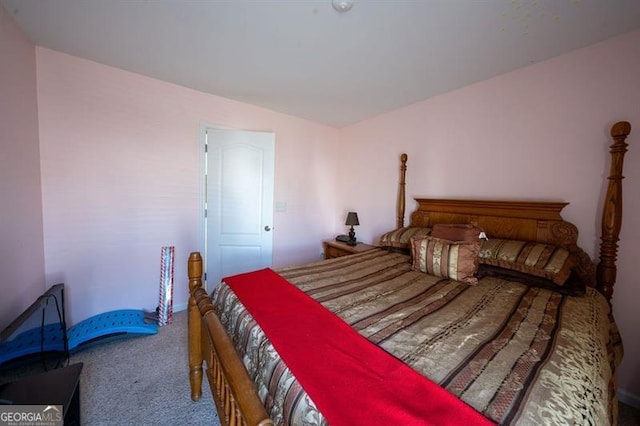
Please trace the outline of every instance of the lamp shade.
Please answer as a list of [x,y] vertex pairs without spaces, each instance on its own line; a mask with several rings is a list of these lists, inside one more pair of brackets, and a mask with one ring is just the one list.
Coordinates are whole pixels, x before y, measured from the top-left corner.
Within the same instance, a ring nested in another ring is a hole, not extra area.
[[358,226],[359,224],[359,222],[358,217],[356,212],[348,212],[345,225],[352,226]]

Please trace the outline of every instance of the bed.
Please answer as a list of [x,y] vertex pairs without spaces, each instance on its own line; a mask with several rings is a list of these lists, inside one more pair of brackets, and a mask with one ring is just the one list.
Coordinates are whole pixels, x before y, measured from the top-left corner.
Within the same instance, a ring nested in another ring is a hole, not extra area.
[[[616,278],[617,243],[622,219],[622,168],[631,126],[625,121],[612,126],[611,164],[602,213],[601,244],[597,266],[577,244],[578,229],[560,216],[565,202],[426,199],[416,198],[418,207],[404,226],[406,154],[401,156],[396,228],[380,238],[382,247],[352,255],[309,264],[276,269],[277,274],[350,325],[351,329],[442,388],[492,422],[502,424],[617,424],[616,369],[622,359],[622,344],[609,306]],[[209,295],[202,287],[202,258],[196,251],[189,256],[189,371],[192,400],[200,400],[203,376],[207,377],[222,425],[329,424],[326,418],[280,357],[269,338],[225,281]],[[440,230],[481,230],[489,240],[470,243],[479,262],[469,274],[460,272],[468,266],[452,267],[453,259],[462,266],[463,246],[431,235],[436,226]],[[543,272],[528,260],[512,269],[506,248],[515,244],[542,259],[544,250],[554,250],[545,256]],[[434,261],[434,252],[440,256],[446,248],[450,265],[442,269],[441,259]],[[424,231],[407,243],[394,237]]]

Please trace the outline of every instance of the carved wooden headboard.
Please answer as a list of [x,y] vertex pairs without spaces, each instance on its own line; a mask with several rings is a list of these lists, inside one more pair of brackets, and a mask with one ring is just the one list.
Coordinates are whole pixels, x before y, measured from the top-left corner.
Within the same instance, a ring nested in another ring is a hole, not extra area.
[[560,202],[511,201],[434,199],[418,198],[418,208],[411,216],[411,226],[430,227],[438,223],[466,223],[476,225],[482,228],[490,237],[542,242],[565,246],[576,244],[578,232],[576,227],[562,219],[560,212],[568,203]]
[[[560,212],[569,203],[563,202],[509,200],[505,201],[415,198],[419,207],[411,215],[410,226],[430,227],[439,223],[452,223],[473,224],[482,228],[489,237],[524,240],[553,244],[564,247],[578,257],[577,275],[589,285],[594,286],[610,301],[616,277],[617,244],[622,221],[622,180],[623,158],[627,148],[626,138],[630,134],[631,126],[626,122],[619,122],[611,127],[611,135],[614,141],[610,148],[611,162],[607,191],[602,213],[602,229],[599,262],[597,266],[583,250],[577,245],[578,233],[576,226],[562,219]],[[404,227],[405,197],[405,179],[407,164],[407,154],[401,154],[400,181],[397,212],[397,227]]]
[[565,247],[578,258],[578,264],[576,272],[584,282],[595,287],[596,268],[594,264],[586,253],[577,245],[578,231],[576,226],[562,219],[560,212],[568,203],[564,202],[489,200],[431,199],[417,198],[418,208],[411,215],[411,226],[428,227],[441,223],[472,224],[482,228],[489,238],[498,238],[540,242]]

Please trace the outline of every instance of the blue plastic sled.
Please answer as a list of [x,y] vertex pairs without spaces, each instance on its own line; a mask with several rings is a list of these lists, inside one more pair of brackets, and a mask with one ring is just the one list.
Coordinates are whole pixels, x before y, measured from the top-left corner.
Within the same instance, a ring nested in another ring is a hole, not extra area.
[[[133,337],[139,335],[146,335],[157,334],[158,324],[145,322],[145,312],[140,310],[117,310],[96,315],[80,322],[67,330],[68,346],[69,351],[79,350],[93,343],[103,342],[107,339],[118,337]],[[45,325],[43,334],[40,327],[35,328],[22,333],[12,340],[0,345],[0,364],[27,355],[43,352],[65,352],[62,329],[60,323]]]

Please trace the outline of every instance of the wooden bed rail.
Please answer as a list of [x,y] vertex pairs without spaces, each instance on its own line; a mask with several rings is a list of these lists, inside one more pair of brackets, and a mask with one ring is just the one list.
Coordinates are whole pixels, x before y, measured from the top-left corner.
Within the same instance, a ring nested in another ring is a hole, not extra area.
[[200,253],[194,252],[189,256],[188,269],[190,296],[189,303],[189,353],[191,396],[195,402],[201,398],[202,370],[202,362],[207,364],[206,374],[216,405],[221,424],[231,426],[272,426],[273,422],[268,416],[242,361],[219,319],[215,313],[215,309],[209,296],[202,287],[202,259]]

